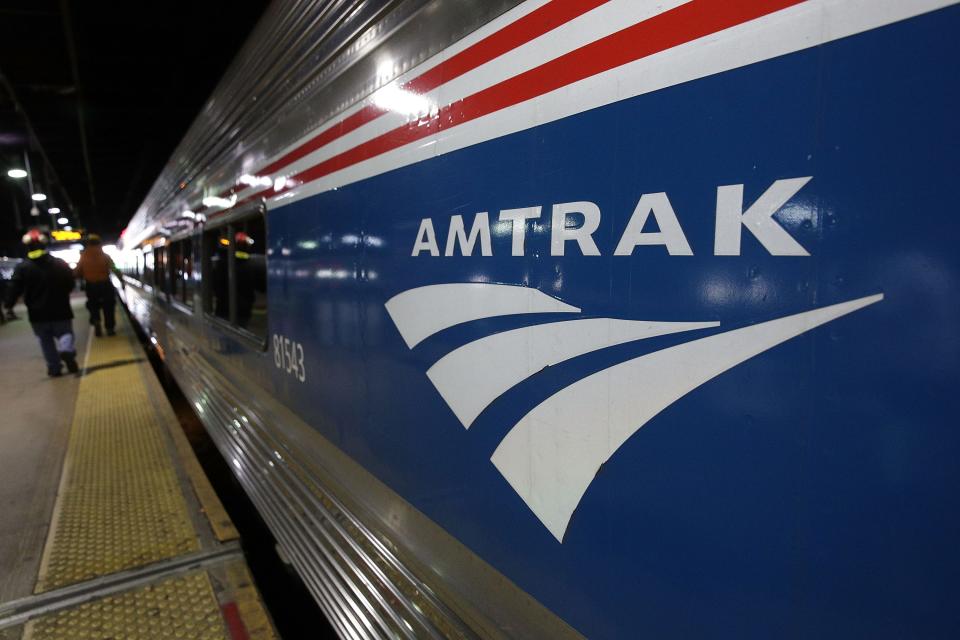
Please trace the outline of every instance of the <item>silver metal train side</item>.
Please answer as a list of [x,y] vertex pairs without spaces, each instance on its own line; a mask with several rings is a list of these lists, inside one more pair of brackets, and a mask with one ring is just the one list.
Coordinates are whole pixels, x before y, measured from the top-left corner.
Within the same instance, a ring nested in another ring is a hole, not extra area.
[[[262,346],[203,313],[201,232],[262,207],[260,201],[217,215],[183,216],[207,195],[229,191],[245,168],[277,153],[324,122],[513,5],[517,1],[465,2],[411,0],[377,3],[363,1],[302,1],[274,2],[178,148],[125,231],[121,263],[126,273],[125,304],[164,356],[166,364],[328,619],[344,639],[374,638],[579,637],[576,632],[343,453],[270,394],[264,377],[272,357]],[[194,300],[189,306],[167,294],[154,278],[144,278],[144,262],[170,244],[192,237]],[[386,57],[396,62],[390,70],[379,64]]]

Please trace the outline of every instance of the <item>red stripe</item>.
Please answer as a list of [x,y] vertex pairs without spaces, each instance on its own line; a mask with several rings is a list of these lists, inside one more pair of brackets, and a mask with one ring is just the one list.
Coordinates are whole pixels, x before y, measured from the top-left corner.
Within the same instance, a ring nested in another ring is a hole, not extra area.
[[[605,0],[554,0],[492,34],[406,83],[399,85],[401,89],[420,94],[428,92],[530,41],[609,1]],[[368,105],[341,121],[327,128],[308,141],[261,169],[258,173],[269,175],[384,114],[388,111],[375,105]]]
[[549,62],[490,87],[445,107],[427,121],[415,121],[370,140],[301,172],[290,179],[285,191],[434,134],[443,129],[451,128],[625,64],[800,3],[805,0],[742,0],[732,3],[709,0],[695,0],[685,4],[566,54]]
[[545,34],[605,3],[610,0],[554,0],[487,37],[401,87],[414,93],[425,93],[470,71],[477,67]]
[[250,640],[248,632],[240,615],[238,607],[235,602],[229,602],[221,606],[221,611],[225,621],[231,640]]

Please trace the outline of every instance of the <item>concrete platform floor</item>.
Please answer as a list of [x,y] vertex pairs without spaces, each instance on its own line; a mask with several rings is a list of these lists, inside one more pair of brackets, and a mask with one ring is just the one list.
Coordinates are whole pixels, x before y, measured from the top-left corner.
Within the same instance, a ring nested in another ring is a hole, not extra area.
[[[80,377],[69,375],[49,379],[40,347],[32,333],[25,308],[21,305],[15,310],[20,319],[0,326],[0,569],[0,603],[31,595],[35,584],[54,506],[64,456],[77,398]],[[72,300],[75,317],[73,325],[78,352],[82,359],[90,334],[83,294],[75,294]]]
[[94,338],[88,328],[82,294],[73,298],[80,374],[50,378],[23,308],[16,311],[23,318],[0,326],[0,640],[94,640],[184,638],[220,640],[273,640],[277,637],[247,568],[236,530],[204,474],[122,308],[117,310],[117,336]]

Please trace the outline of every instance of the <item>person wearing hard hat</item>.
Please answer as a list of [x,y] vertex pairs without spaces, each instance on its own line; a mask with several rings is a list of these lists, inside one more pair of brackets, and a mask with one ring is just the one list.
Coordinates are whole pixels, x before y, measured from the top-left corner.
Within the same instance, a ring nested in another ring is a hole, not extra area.
[[86,248],[81,253],[79,261],[74,271],[76,276],[84,280],[87,299],[86,305],[90,315],[90,324],[94,327],[95,335],[99,337],[103,335],[103,328],[101,324],[101,312],[103,317],[103,325],[106,329],[107,335],[111,336],[115,335],[115,295],[113,286],[110,280],[110,273],[118,271],[112,260],[102,249],[100,236],[91,233],[86,240]]
[[22,237],[27,253],[27,258],[17,266],[11,279],[4,304],[8,311],[12,310],[21,294],[27,307],[29,321],[38,340],[46,362],[48,375],[54,377],[62,375],[62,362],[72,374],[78,372],[72,323],[73,315],[69,297],[75,283],[70,267],[62,260],[52,256],[46,251],[47,236],[42,232],[33,228]]

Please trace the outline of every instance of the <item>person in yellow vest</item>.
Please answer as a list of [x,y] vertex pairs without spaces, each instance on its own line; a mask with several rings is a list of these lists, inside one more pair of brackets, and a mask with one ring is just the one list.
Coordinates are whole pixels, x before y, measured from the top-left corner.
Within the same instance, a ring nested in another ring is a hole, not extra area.
[[[118,271],[112,260],[102,249],[100,236],[91,233],[86,239],[86,248],[82,252],[74,272],[77,277],[84,280],[87,299],[86,305],[90,315],[90,323],[98,337],[103,335],[104,326],[109,337],[115,335],[115,294],[109,273]],[[103,327],[101,326],[101,313],[103,317]]]

